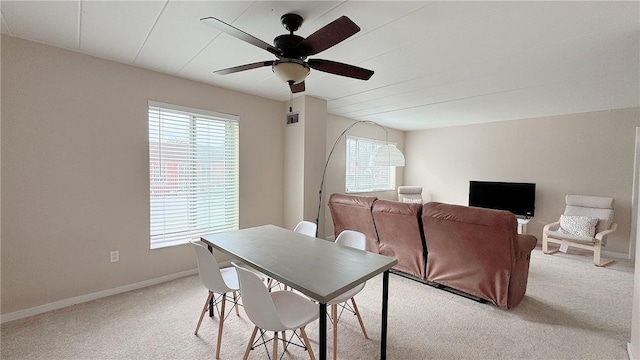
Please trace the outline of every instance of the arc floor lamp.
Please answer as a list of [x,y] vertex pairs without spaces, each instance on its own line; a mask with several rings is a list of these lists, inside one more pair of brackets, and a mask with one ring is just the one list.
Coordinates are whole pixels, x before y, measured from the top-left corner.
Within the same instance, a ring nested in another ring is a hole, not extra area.
[[318,236],[319,220],[322,206],[323,190],[328,164],[337,145],[350,129],[359,124],[368,124],[375,125],[381,128],[385,131],[385,144],[377,147],[371,155],[371,163],[377,166],[390,166],[403,167],[405,164],[405,159],[403,153],[397,148],[395,144],[389,144],[388,139],[388,130],[383,126],[373,121],[361,120],[353,123],[343,130],[334,143],[327,157],[323,171],[322,177],[318,194],[319,194],[319,201],[317,214],[315,222],[316,224],[316,237]]

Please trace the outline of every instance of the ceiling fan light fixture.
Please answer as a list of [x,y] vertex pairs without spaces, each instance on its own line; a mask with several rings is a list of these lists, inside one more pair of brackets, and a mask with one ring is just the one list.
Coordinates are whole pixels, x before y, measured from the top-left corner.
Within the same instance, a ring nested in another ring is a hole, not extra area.
[[308,75],[309,75],[310,69],[308,65],[302,61],[297,61],[294,59],[287,61],[276,61],[272,66],[272,70],[277,77],[282,81],[291,84],[296,84],[300,83],[305,80]]

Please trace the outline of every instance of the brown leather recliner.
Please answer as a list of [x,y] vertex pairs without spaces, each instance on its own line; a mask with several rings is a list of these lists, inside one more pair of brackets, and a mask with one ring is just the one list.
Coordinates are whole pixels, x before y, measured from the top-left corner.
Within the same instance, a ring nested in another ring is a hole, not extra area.
[[453,288],[490,301],[502,309],[508,309],[518,305],[524,296],[526,289],[529,267],[530,254],[536,245],[535,236],[517,234],[517,222],[515,216],[508,211],[494,210],[431,202],[424,205],[422,212],[423,229],[428,253],[426,276],[427,280]]
[[379,253],[378,244],[378,238],[372,215],[372,208],[378,197],[357,196],[342,194],[332,194],[329,199],[329,206],[334,225],[334,234],[336,238],[344,230],[354,230],[365,234],[367,241],[366,250],[375,253]]
[[385,200],[377,200],[373,206],[372,212],[378,235],[380,254],[398,259],[398,264],[393,269],[410,275],[419,279],[424,279],[426,256],[422,231],[422,222],[421,218],[422,208],[422,203],[407,203]]

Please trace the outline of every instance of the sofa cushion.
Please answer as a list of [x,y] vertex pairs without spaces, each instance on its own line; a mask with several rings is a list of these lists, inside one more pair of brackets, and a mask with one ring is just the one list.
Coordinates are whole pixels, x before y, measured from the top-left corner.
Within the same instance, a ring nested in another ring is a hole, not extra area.
[[378,253],[378,238],[371,211],[374,203],[377,199],[377,197],[358,196],[342,194],[332,194],[329,199],[329,206],[334,225],[334,234],[336,238],[344,230],[354,230],[365,234],[367,241],[366,250],[371,252]]
[[426,259],[425,254],[421,220],[422,204],[412,203],[407,203],[385,200],[377,200],[373,206],[372,212],[376,229],[378,234],[380,254],[398,259],[398,264],[392,269],[408,274],[421,280],[424,279],[425,271],[425,263]]

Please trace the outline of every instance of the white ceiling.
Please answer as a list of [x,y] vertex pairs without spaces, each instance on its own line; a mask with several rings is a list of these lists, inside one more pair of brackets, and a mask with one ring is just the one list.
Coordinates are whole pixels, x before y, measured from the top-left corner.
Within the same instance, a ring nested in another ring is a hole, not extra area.
[[396,129],[406,130],[536,117],[640,106],[640,6],[638,1],[569,2],[395,1],[166,1],[0,1],[2,33],[177,76],[282,101],[289,100],[289,87],[277,79],[268,67],[227,75],[213,75],[213,70],[276,58],[267,52],[223,33],[199,21],[203,17],[216,17],[271,44],[276,35],[287,33],[280,23],[280,15],[293,11],[306,19],[297,34],[305,37],[344,14],[361,27],[361,31],[338,45],[312,57],[338,61],[374,70],[376,74],[368,81],[350,79],[313,70],[307,79],[305,95],[326,99],[330,113],[361,120],[371,120]]

